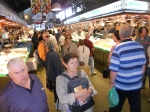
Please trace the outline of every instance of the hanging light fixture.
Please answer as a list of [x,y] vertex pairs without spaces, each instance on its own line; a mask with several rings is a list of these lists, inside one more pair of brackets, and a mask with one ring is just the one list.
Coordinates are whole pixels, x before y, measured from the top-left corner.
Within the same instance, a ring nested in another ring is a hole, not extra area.
[[54,11],[58,11],[62,10],[61,5],[57,2],[52,4],[52,9],[50,10]]

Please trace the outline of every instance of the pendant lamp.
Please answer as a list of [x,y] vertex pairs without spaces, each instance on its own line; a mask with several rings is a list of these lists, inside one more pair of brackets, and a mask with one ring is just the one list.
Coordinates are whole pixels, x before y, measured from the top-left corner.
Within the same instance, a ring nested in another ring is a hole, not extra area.
[[52,4],[52,9],[50,10],[54,11],[58,11],[62,10],[61,5],[57,2]]

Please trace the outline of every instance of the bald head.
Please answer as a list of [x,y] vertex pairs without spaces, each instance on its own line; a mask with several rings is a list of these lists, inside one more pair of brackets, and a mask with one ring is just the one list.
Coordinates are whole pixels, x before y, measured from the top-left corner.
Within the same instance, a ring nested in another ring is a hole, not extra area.
[[85,38],[88,39],[90,38],[90,33],[86,32],[88,33],[85,33]]

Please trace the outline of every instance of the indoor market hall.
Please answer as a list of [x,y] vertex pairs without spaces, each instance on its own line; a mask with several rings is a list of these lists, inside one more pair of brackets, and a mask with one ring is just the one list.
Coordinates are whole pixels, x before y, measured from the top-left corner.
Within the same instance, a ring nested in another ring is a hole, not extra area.
[[0,0],[0,112],[150,112],[150,0]]

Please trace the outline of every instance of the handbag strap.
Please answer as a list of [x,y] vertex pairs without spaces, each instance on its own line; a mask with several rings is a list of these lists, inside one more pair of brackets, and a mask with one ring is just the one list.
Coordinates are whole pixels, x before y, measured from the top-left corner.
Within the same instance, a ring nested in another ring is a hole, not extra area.
[[[69,76],[70,75],[64,74],[60,74],[63,76],[69,80],[70,81],[74,79]],[[77,76],[80,77],[81,77],[81,70],[78,70],[77,72]]]
[[60,74],[69,80],[70,81],[73,79],[66,74]]

